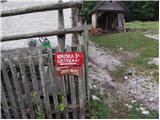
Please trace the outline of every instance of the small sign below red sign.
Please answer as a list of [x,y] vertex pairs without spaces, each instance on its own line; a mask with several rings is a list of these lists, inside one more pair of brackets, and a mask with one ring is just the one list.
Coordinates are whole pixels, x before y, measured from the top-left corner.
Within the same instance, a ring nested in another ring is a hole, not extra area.
[[56,66],[69,66],[74,65],[79,66],[83,64],[84,62],[84,56],[83,52],[56,52],[54,56],[54,61]]
[[56,68],[56,75],[58,75],[58,76],[67,74],[80,75],[81,77],[82,73],[82,67],[80,66],[59,66],[57,67]]

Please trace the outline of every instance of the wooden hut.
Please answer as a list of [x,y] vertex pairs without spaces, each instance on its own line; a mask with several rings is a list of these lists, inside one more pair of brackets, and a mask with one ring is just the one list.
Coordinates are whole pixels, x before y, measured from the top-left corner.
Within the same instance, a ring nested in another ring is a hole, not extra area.
[[95,28],[102,30],[100,31],[109,32],[119,32],[126,31],[125,26],[125,21],[124,17],[125,13],[129,11],[125,5],[124,6],[123,2],[119,1],[101,1],[96,7],[92,9],[90,13],[92,17],[92,29],[97,29]]

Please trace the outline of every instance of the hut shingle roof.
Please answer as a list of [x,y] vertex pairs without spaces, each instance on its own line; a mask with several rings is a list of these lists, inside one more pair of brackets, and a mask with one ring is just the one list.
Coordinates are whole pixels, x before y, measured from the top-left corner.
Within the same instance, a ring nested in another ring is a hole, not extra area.
[[105,11],[103,10],[108,11],[117,11],[128,12],[129,11],[127,7],[122,3],[124,2],[118,1],[103,1],[99,3],[96,7],[91,10],[90,14],[98,10]]

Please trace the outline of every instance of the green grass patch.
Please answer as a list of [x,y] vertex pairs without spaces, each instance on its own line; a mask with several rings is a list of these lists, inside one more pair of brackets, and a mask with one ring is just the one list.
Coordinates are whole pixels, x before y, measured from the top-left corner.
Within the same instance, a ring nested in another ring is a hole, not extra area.
[[159,22],[157,21],[144,22],[138,21],[132,21],[134,22],[130,22],[126,23],[126,28],[135,29],[145,29],[154,30],[158,30],[159,28]]
[[129,109],[128,116],[129,119],[158,119],[159,117],[159,115],[157,111],[153,110],[145,109],[150,112],[148,113],[150,114],[143,114],[140,108],[141,104],[140,106],[140,102],[136,102],[132,104],[131,103],[132,107],[133,108]]
[[103,100],[93,100],[93,102],[92,100],[90,104],[91,106],[91,119],[102,119],[109,118],[111,114],[111,108],[107,105],[105,104]]
[[113,34],[102,36],[92,36],[90,37],[91,41],[95,42],[97,44],[114,52],[115,54],[119,52],[120,48],[121,48],[125,51],[130,51],[139,53],[139,56],[135,58],[134,59],[129,61],[131,63],[135,65],[146,65],[149,59],[149,58],[158,57],[159,53],[158,48],[159,50],[158,42],[152,39],[148,38],[147,38],[142,34],[144,33],[131,32],[127,32],[125,33],[119,33]]
[[116,70],[110,71],[109,72],[112,77],[114,82],[119,83],[124,83],[125,82],[124,78],[124,74],[125,75],[127,71],[125,70],[128,69],[124,66],[118,66]]

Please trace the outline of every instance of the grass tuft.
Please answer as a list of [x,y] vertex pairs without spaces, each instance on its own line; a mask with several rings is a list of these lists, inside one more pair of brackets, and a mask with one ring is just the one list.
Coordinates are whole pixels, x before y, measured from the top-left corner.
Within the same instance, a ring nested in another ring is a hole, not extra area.
[[150,22],[152,21],[148,22],[134,21],[132,22],[130,22],[126,23],[126,28],[135,29],[145,29],[154,30],[158,30],[159,28],[159,23],[160,22],[156,21],[152,22],[154,21]]

